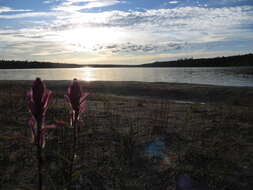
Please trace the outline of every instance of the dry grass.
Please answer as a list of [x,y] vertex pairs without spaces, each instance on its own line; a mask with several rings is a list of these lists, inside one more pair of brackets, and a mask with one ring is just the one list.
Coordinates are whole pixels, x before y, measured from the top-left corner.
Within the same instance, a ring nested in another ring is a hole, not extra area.
[[[252,128],[253,120],[252,115],[253,111],[251,107],[233,104],[222,104],[176,103],[172,101],[147,98],[119,96],[100,93],[93,93],[87,103],[87,111],[81,116],[85,126],[81,129],[77,156],[75,162],[75,170],[73,177],[72,186],[81,189],[129,189],[165,189],[170,190],[174,189],[176,176],[180,174],[188,174],[198,181],[207,184],[210,189],[233,190],[241,189],[250,190],[253,185],[253,132]],[[36,166],[35,147],[19,136],[30,137],[30,132],[27,125],[30,115],[27,110],[24,95],[29,85],[19,87],[21,88],[5,87],[0,93],[0,152],[0,189],[36,189]],[[45,189],[63,189],[70,182],[66,180],[66,168],[68,155],[71,150],[72,129],[64,124],[69,122],[68,105],[63,101],[63,88],[56,88],[54,98],[51,102],[46,118],[47,124],[58,123],[59,128],[48,132],[46,146],[44,150],[44,173]],[[159,153],[152,155],[149,150],[150,144],[159,142]]]

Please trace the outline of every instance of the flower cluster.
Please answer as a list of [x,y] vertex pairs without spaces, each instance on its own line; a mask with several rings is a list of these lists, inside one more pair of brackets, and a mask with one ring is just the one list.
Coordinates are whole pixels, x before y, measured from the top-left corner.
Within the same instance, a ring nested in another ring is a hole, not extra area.
[[[38,190],[42,190],[43,184],[43,175],[42,177],[43,169],[42,149],[45,145],[45,130],[55,128],[57,127],[54,125],[44,125],[45,116],[48,106],[49,100],[52,94],[52,92],[46,89],[44,84],[39,77],[34,82],[31,90],[27,94],[27,103],[30,111],[32,115],[32,117],[29,122],[29,125],[31,129],[32,135],[32,142],[36,145],[37,149],[38,173]],[[66,99],[69,103],[71,107],[71,126],[74,126],[74,130],[73,149],[71,157],[69,166],[70,172],[69,171],[71,177],[72,173],[73,165],[76,152],[76,148],[78,140],[78,133],[79,127],[78,123],[79,119],[79,115],[85,110],[85,100],[89,94],[83,92],[81,88],[77,79],[74,79],[65,96]]]
[[[48,108],[48,103],[52,93],[51,91],[47,90],[44,84],[39,77],[34,82],[31,90],[27,94],[27,101],[29,109],[32,115],[32,119],[28,122],[32,132],[32,141],[42,147],[46,146],[45,145],[45,130],[55,128],[57,127],[54,125],[44,125],[45,115]],[[79,114],[85,111],[85,105],[86,99],[89,95],[89,93],[84,93],[77,79],[74,79],[67,91],[67,94],[65,95],[66,101],[70,104],[71,110],[70,114],[71,116],[71,120],[70,122],[71,126],[79,120]]]

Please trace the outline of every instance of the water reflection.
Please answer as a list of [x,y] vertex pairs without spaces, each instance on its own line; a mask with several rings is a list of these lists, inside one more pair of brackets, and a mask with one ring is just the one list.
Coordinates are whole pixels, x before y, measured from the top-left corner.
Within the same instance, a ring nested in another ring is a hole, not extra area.
[[84,68],[82,68],[80,72],[81,72],[83,77],[80,78],[80,80],[88,81],[92,81],[96,80],[95,76],[94,75],[94,68],[86,67]]
[[86,81],[129,81],[152,82],[167,82],[184,83],[207,84],[215,85],[232,86],[253,86],[253,67],[239,67],[202,68],[95,68],[85,67],[87,68],[63,69],[12,69],[0,70],[0,80],[34,80],[37,76],[45,80],[71,80],[75,78]]

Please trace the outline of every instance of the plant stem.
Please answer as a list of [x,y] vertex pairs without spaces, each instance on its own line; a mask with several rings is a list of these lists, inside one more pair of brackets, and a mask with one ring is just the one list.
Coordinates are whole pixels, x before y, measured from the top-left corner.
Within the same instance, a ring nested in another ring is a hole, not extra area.
[[41,145],[37,146],[37,153],[38,167],[38,189],[41,190],[42,190],[42,163],[41,150],[41,146],[39,146]]
[[77,138],[77,131],[76,118],[73,122],[74,129],[73,136],[73,142],[74,140],[72,148],[72,153],[70,163],[69,178],[71,184],[72,179],[72,175],[74,163],[75,156],[76,152]]
[[38,169],[38,190],[42,190],[42,186],[43,182],[42,177],[42,154],[41,156],[42,152],[42,145],[40,143],[41,127],[42,123],[41,125],[41,122],[38,122],[38,130],[36,139],[37,137],[37,161],[38,167],[37,165]]

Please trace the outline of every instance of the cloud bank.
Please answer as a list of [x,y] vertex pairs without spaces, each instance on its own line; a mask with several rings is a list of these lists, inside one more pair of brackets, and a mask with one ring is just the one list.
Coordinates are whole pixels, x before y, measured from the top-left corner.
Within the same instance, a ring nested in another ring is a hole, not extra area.
[[[125,2],[117,0],[68,0],[64,1],[53,1],[59,3],[53,5],[50,11],[44,12],[34,12],[29,10],[21,9],[15,10],[8,7],[0,7],[0,19],[4,20],[27,19],[33,19],[26,22],[37,24],[19,28],[0,29],[1,56],[8,54],[14,57],[26,57],[29,59],[41,59],[45,58],[50,59],[60,57],[64,60],[70,60],[72,56],[87,57],[99,56],[105,58],[109,56],[114,57],[123,57],[128,55],[141,57],[145,56],[164,57],[164,55],[186,55],[190,52],[195,55],[197,51],[201,56],[203,49],[206,50],[221,44],[231,43],[234,41],[253,41],[253,6],[239,6],[214,8],[189,6],[172,8],[149,9],[142,11],[131,10],[127,11],[114,10],[99,12],[87,12],[82,10],[116,5]],[[170,1],[168,2],[176,5],[179,1]],[[10,11],[13,14],[3,14]],[[51,1],[45,1],[48,5]],[[250,49],[253,46],[247,45]]]

